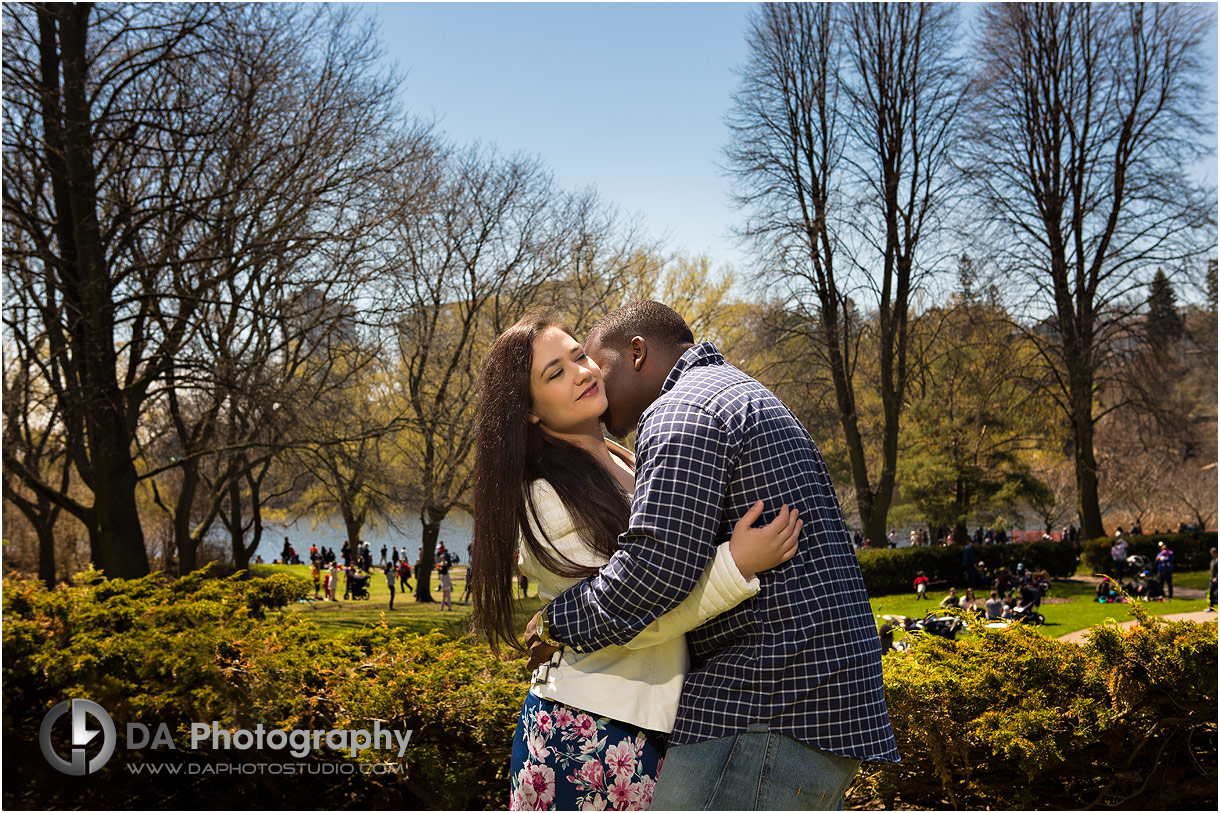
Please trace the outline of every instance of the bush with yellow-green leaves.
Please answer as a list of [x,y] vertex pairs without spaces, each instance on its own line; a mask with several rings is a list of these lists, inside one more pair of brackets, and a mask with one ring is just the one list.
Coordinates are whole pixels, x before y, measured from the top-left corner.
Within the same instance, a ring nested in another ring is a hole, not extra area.
[[910,652],[892,652],[883,658],[887,698],[903,761],[899,765],[867,767],[848,799],[860,803],[879,798],[886,806],[969,809],[1215,809],[1217,794],[1217,625],[1162,621],[1131,605],[1140,623],[1127,629],[1109,625],[1092,629],[1085,646],[1047,639],[1021,624],[951,641],[932,636],[916,636]]
[[[329,638],[300,616],[277,610],[304,593],[305,583],[292,577],[214,579],[198,573],[182,579],[107,580],[89,570],[54,591],[32,581],[5,581],[3,596],[4,806],[10,809],[56,808],[495,809],[506,806],[511,739],[527,680],[523,660],[496,660],[484,644],[380,626]],[[885,655],[887,695],[903,762],[893,766],[867,766],[849,795],[848,805],[932,808],[1216,808],[1216,626],[1158,621],[1131,604],[1143,624],[1132,629],[1095,628],[1086,647],[1053,641],[1020,626],[949,641],[934,637],[916,640],[910,652]],[[389,729],[414,732],[404,755],[372,748],[355,755],[321,748],[298,760],[280,751],[188,749],[190,724],[212,721],[222,729]],[[113,716],[121,744],[100,774],[68,778],[49,767],[37,747],[40,722],[49,709],[68,698],[94,699]],[[126,749],[124,723],[167,724],[179,749]],[[203,767],[271,762],[299,762],[312,770],[293,776],[207,772]],[[376,763],[402,765],[403,774],[340,771]],[[179,764],[178,772],[133,773],[152,763]]]
[[[211,579],[199,573],[171,582],[154,575],[138,580],[107,580],[89,570],[67,585],[48,591],[32,580],[4,582],[3,675],[6,775],[3,804],[7,808],[348,808],[496,808],[506,803],[511,739],[527,680],[523,663],[493,659],[485,646],[435,633],[422,636],[379,626],[331,639],[295,614],[272,611],[305,594],[306,582],[292,577]],[[118,728],[119,746],[100,774],[79,778],[60,775],[43,760],[38,745],[39,726],[48,709],[69,698],[92,699],[108,711]],[[396,748],[337,753],[323,747],[298,760],[283,750],[189,748],[191,724],[215,721],[220,729],[351,730],[381,728],[413,733],[401,761]],[[168,726],[177,748],[128,750],[125,735],[129,722]],[[245,763],[299,763],[299,774],[237,773]],[[403,774],[342,770],[393,762],[403,765]],[[141,763],[178,765],[160,773],[132,773]]]

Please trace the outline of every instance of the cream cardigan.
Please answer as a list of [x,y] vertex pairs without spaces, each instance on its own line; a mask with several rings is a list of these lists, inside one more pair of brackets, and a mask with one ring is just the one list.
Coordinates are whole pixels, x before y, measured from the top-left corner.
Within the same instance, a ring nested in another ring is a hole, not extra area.
[[[592,652],[577,653],[565,647],[558,666],[539,666],[531,692],[540,697],[651,730],[669,733],[672,729],[688,664],[688,654],[684,633],[755,595],[759,589],[759,579],[745,580],[735,565],[726,542],[721,544],[693,591],[680,605],[658,618],[625,646],[612,646]],[[532,497],[539,516],[530,519],[535,537],[566,559],[581,565],[600,566],[607,561],[587,548],[576,531],[571,518],[552,486],[542,479],[532,484]],[[545,570],[521,542],[518,559],[520,571],[538,584],[538,596],[548,601],[579,581]]]

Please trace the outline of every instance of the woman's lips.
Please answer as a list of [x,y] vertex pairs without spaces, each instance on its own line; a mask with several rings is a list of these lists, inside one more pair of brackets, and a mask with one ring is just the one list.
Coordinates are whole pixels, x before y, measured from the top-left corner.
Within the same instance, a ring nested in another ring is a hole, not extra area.
[[580,400],[589,395],[594,394],[598,391],[598,386],[595,382],[580,395],[577,400]]

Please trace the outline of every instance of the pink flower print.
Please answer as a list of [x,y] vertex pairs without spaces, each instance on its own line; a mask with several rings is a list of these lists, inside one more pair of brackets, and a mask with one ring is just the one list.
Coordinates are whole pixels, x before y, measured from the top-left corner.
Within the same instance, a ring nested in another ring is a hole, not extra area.
[[642,757],[646,744],[646,737],[641,733],[637,733],[634,745],[637,758]]
[[582,801],[581,810],[586,811],[601,811],[606,809],[607,804],[607,800],[599,794],[593,794],[592,798],[587,798]]
[[578,735],[584,738],[591,738],[595,736],[597,729],[596,724],[593,718],[586,714],[581,714],[576,717],[575,724],[575,730]]
[[599,760],[593,759],[586,762],[576,775],[577,780],[592,789],[600,790],[605,788],[605,771],[602,764]]
[[625,739],[609,747],[606,752],[604,759],[609,772],[621,778],[625,777],[629,778],[634,773],[637,761],[634,747],[631,741]]
[[527,747],[531,758],[539,762],[543,762],[549,758],[551,754],[550,750],[546,746],[546,738],[536,735],[529,735],[526,737]]
[[626,810],[638,803],[638,796],[639,790],[638,786],[630,782],[630,777],[626,775],[619,775],[613,784],[607,789],[609,801],[613,804],[615,810]]
[[645,775],[636,786],[638,789],[638,800],[642,808],[646,809],[650,807],[653,796],[655,792],[655,780],[649,776]]
[[540,711],[537,715],[536,722],[539,732],[545,736],[549,734],[553,723],[551,715],[545,711]]
[[554,715],[554,724],[561,729],[569,727],[573,722],[575,717],[570,709],[561,706],[556,711]]
[[513,790],[510,794],[510,798],[509,811],[515,811],[524,810],[521,794],[519,790]]
[[586,755],[593,754],[601,750],[605,745],[607,741],[607,737],[598,738],[594,736],[585,740],[581,747],[581,754]]
[[524,766],[518,775],[521,809],[532,810],[540,810],[549,809],[554,802],[555,796],[555,776],[552,768],[546,765],[531,765]]

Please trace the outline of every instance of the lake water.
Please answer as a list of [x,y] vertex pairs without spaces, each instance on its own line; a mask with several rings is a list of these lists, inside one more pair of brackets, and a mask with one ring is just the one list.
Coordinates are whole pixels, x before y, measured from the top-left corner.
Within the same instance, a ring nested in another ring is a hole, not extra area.
[[[316,544],[320,549],[325,546],[332,548],[338,557],[347,536],[341,518],[333,517],[325,521],[303,518],[289,524],[265,522],[259,546],[251,557],[252,563],[259,554],[267,564],[279,558],[285,535],[303,562],[308,562],[308,552],[311,544]],[[360,539],[369,543],[375,565],[380,561],[380,549],[383,544],[388,548],[407,546],[409,561],[413,564],[422,547],[423,528],[417,515],[394,520],[394,528],[384,523],[365,525]],[[467,560],[466,546],[471,542],[473,532],[473,520],[467,513],[455,509],[442,522],[438,541],[445,543],[447,549],[460,557],[464,564]]]

